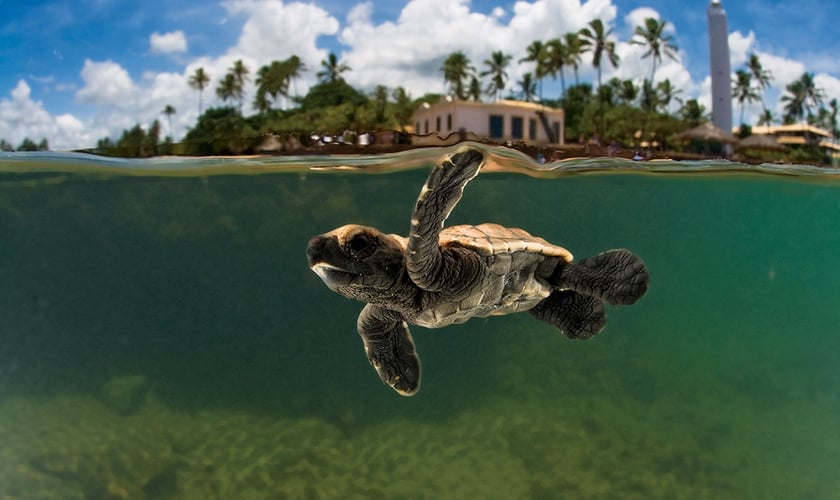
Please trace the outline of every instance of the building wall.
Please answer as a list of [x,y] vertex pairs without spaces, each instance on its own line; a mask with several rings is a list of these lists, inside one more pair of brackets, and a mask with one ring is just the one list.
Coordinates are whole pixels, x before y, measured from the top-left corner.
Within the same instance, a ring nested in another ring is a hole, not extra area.
[[[425,104],[416,111],[412,118],[415,128],[415,133],[422,135],[436,133],[440,138],[461,131],[471,132],[480,137],[498,141],[522,141],[529,144],[540,145],[562,145],[564,141],[564,113],[562,109],[550,108],[532,103],[505,100],[488,103],[442,99],[439,103]],[[551,141],[539,116],[538,111],[544,113],[557,138],[555,141]],[[519,118],[521,125],[520,134],[514,134],[514,118]],[[495,117],[495,124],[500,125],[491,130],[491,116]]]

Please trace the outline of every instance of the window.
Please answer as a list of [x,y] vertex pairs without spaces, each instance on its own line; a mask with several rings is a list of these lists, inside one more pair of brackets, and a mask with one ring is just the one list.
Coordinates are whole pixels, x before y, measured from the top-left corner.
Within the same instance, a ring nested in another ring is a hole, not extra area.
[[536,140],[537,138],[537,120],[532,118],[530,119],[529,120],[529,139],[532,140]]
[[561,144],[562,140],[560,136],[560,123],[556,121],[552,122],[553,135],[556,142]]
[[450,113],[451,114],[447,114],[447,131],[451,131],[452,129],[452,114]]
[[420,122],[418,120],[415,125],[415,133],[419,134],[421,130]]
[[442,117],[438,116],[436,118],[436,125],[435,129],[438,133],[439,132],[442,130],[441,127],[441,118]]
[[504,130],[503,126],[504,118],[502,115],[489,115],[489,138],[502,138]]
[[429,132],[429,120],[427,119],[425,120],[424,121],[424,134],[428,134]]
[[511,118],[511,134],[512,138],[517,139],[523,139],[523,118],[521,117],[515,116]]

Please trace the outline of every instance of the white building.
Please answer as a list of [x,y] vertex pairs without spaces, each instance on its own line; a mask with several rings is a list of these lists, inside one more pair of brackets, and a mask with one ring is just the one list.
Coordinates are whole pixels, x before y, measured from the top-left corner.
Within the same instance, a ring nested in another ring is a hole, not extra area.
[[710,52],[710,65],[712,108],[711,112],[713,125],[723,130],[730,130],[732,126],[732,106],[730,56],[728,41],[728,26],[726,13],[721,4],[721,0],[712,0],[707,10]]
[[500,142],[507,141],[522,142],[533,145],[564,145],[564,111],[535,103],[509,100],[499,100],[489,103],[460,100],[446,97],[435,103],[424,103],[412,116],[415,134],[422,135],[435,134],[442,138],[455,134],[474,136]]

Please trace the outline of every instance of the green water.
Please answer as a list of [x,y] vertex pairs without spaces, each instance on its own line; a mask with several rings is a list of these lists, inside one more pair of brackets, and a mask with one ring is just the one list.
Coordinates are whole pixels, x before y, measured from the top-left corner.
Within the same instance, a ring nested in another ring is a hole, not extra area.
[[[493,222],[524,228],[583,257],[614,247],[628,247],[644,258],[651,274],[651,290],[637,305],[608,309],[608,327],[591,341],[573,342],[526,314],[481,319],[439,330],[412,329],[425,372],[421,393],[403,399],[381,383],[365,357],[354,325],[361,305],[334,294],[305,265],[307,239],[350,221],[405,234],[416,195],[440,149],[401,156],[221,161],[104,162],[78,156],[0,156],[0,498],[260,499],[279,498],[649,498],[840,499],[840,334],[840,178],[816,175],[816,168],[755,170],[729,164],[633,164],[612,160],[577,161],[536,172],[503,150],[491,151],[506,172],[487,171],[470,184],[449,224]],[[309,166],[354,168],[309,170]]]

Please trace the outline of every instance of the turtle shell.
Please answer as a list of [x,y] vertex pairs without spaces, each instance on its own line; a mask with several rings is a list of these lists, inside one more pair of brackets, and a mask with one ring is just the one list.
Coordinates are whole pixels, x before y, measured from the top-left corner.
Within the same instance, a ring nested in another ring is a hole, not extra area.
[[486,266],[484,275],[475,286],[455,296],[443,295],[416,319],[416,324],[433,328],[464,322],[470,318],[513,313],[528,310],[548,296],[553,291],[546,279],[555,268],[559,261],[572,262],[573,255],[566,249],[552,244],[521,229],[505,227],[497,224],[488,223],[476,226],[462,225],[445,228],[440,235],[440,246],[445,247],[458,246],[472,250],[484,258]]
[[552,244],[541,238],[534,236],[521,228],[510,228],[493,223],[486,223],[475,226],[469,225],[459,225],[445,228],[440,235],[440,242],[441,246],[456,245],[472,249],[478,252],[490,255],[494,255],[506,253],[525,252],[554,257],[559,257],[568,262],[573,261],[573,255],[565,248]]

